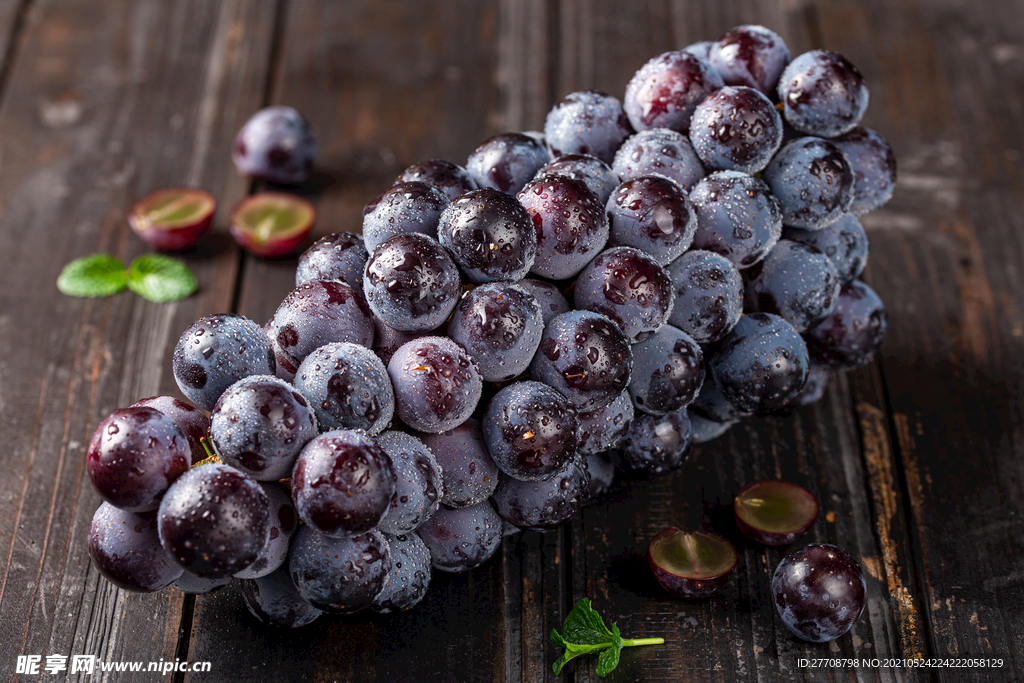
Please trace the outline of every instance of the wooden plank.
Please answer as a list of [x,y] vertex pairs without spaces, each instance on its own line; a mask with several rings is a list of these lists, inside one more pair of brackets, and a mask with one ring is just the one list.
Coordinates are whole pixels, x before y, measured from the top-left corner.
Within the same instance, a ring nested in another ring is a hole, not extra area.
[[100,12],[91,1],[34,4],[26,17],[17,58],[0,111],[0,289],[3,293],[0,340],[5,351],[0,370],[0,424],[6,438],[5,476],[0,484],[0,633],[0,658],[13,664],[18,654],[94,654],[105,660],[174,660],[183,597],[170,591],[148,596],[128,595],[104,581],[90,564],[86,548],[88,526],[99,499],[84,473],[84,452],[94,427],[108,412],[149,395],[177,392],[170,371],[170,354],[181,330],[197,317],[229,308],[237,257],[219,217],[216,234],[187,259],[202,288],[192,299],[157,306],[127,292],[105,300],[81,300],[58,295],[53,284],[61,267],[72,258],[100,251],[128,260],[148,250],[130,233],[124,217],[132,202],[147,191],[171,184],[201,184],[227,202],[244,190],[231,168],[229,153],[233,133],[261,96],[270,28],[266,3],[110,2]]

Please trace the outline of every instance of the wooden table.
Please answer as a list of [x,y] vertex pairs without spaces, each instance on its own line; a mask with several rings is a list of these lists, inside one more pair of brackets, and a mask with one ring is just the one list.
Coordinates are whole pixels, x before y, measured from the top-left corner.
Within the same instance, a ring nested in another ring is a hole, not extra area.
[[[546,635],[584,595],[627,635],[666,637],[665,646],[628,649],[610,681],[1024,681],[1024,428],[1024,156],[1024,3],[939,0],[741,0],[737,2],[474,0],[381,2],[317,0],[6,0],[0,3],[0,504],[0,672],[14,680],[17,655],[94,654],[107,661],[211,661],[211,674],[172,674],[187,681],[549,681],[556,653]],[[227,238],[226,211],[253,188],[233,170],[228,151],[241,122],[263,105],[286,102],[310,117],[321,145],[320,171],[304,190],[319,204],[318,234],[360,228],[361,208],[411,162],[437,157],[463,162],[478,142],[497,132],[539,128],[551,104],[572,90],[598,88],[620,96],[629,77],[649,56],[723,33],[739,23],[763,23],[781,33],[795,54],[819,46],[842,52],[863,70],[872,92],[865,124],[887,136],[899,159],[900,181],[892,203],[865,219],[872,247],[865,278],[887,302],[891,327],[878,362],[833,381],[823,402],[785,418],[751,419],[696,451],[680,473],[648,483],[625,484],[556,533],[509,536],[493,560],[467,575],[436,574],[422,605],[399,617],[328,617],[292,633],[265,628],[248,615],[234,586],[208,596],[126,594],[92,568],[86,549],[87,526],[100,500],[85,476],[84,451],[95,425],[111,411],[153,394],[179,395],[170,371],[170,353],[183,328],[202,315],[233,310],[264,323],[293,284],[294,263],[269,263],[243,255]],[[738,569],[726,588],[710,600],[674,600],[655,586],[643,559],[648,540],[666,525],[727,527],[731,496],[743,483],[767,476],[802,482],[822,501],[822,515],[807,540],[834,542],[859,557],[867,573],[869,604],[851,632],[831,645],[804,644],[786,633],[770,602],[769,581],[782,552],[741,542]],[[176,304],[154,305],[128,293],[99,301],[63,297],[53,286],[60,268],[74,257],[102,251],[127,260],[147,250],[128,230],[125,211],[143,193],[172,184],[202,185],[221,200],[214,235],[186,259],[199,278],[200,292]],[[999,658],[1002,669],[801,667],[800,658]],[[596,681],[590,662],[569,668],[565,680]],[[168,680],[123,672],[72,680]]]

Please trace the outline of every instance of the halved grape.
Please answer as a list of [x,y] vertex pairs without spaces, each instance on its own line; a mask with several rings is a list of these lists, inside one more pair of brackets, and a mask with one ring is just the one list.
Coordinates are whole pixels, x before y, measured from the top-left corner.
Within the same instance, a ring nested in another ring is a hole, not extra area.
[[310,202],[296,195],[274,192],[266,192],[247,197],[237,204],[231,214],[230,231],[236,242],[252,254],[267,258],[280,258],[293,255],[310,233],[316,218],[316,210]]
[[711,531],[697,531],[689,532],[673,527],[660,532],[650,543],[648,550],[648,562],[658,582],[667,591],[682,598],[703,598],[711,595],[723,587],[735,569],[737,558],[735,548],[721,535]]
[[796,484],[779,480],[759,480],[746,485],[739,490],[734,499],[734,514],[737,525],[742,533],[756,542],[773,546],[788,545],[807,532],[816,520],[819,509],[818,501],[808,490]]
[[196,188],[166,188],[150,193],[134,204],[129,213],[128,220],[132,229],[143,241],[159,250],[168,251],[184,250],[193,247],[210,227],[216,210],[216,200],[209,192]]

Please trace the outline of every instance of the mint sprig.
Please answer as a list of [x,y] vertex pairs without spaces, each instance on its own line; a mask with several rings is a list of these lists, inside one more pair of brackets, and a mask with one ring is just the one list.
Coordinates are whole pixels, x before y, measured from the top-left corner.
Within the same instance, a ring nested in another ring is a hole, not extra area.
[[68,296],[97,298],[110,296],[127,288],[150,301],[161,303],[186,298],[196,291],[198,285],[194,275],[183,262],[166,256],[153,254],[137,257],[127,269],[118,258],[104,254],[96,254],[73,260],[63,268],[57,279],[57,289]]
[[551,640],[557,647],[564,648],[564,653],[553,665],[554,675],[559,675],[566,664],[577,656],[599,652],[596,668],[596,673],[602,678],[615,669],[618,664],[622,647],[663,644],[664,638],[623,639],[615,622],[612,622],[611,630],[605,625],[602,618],[592,607],[589,599],[585,598],[578,601],[566,618],[561,633],[553,629],[551,633]]
[[93,298],[110,296],[126,288],[128,280],[128,273],[122,263],[114,257],[103,254],[96,254],[73,260],[63,268],[57,279],[57,288],[63,293],[70,296]]

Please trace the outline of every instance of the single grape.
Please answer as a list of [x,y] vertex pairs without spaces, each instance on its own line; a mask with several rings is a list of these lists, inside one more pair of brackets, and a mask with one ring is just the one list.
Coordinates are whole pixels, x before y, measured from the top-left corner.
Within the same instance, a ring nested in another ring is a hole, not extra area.
[[636,72],[627,85],[623,102],[624,109],[634,129],[638,131],[654,128],[668,128],[685,133],[689,128],[695,109],[700,102],[724,85],[722,79],[706,61],[690,53],[681,51],[664,53],[648,61]]
[[634,247],[652,256],[660,265],[665,266],[685,252],[691,246],[697,226],[694,208],[683,188],[674,181],[662,176],[648,175],[625,181],[614,191],[606,206],[610,228],[610,244]]
[[755,88],[769,96],[773,95],[783,70],[792,59],[790,51],[781,37],[766,27],[758,25],[744,25],[733,28],[712,44],[709,50],[708,61],[722,78],[726,85],[740,85]]
[[745,269],[761,261],[775,245],[782,233],[782,207],[763,180],[737,171],[721,171],[704,178],[694,187],[689,196],[695,211],[697,227],[693,239],[693,248],[715,252],[730,260],[739,269]]
[[139,513],[158,509],[161,499],[176,480],[188,471],[192,460],[191,450],[186,436],[173,419],[153,408],[143,407],[131,407],[114,411],[99,424],[93,434],[87,451],[86,469],[93,486],[107,502],[123,510]]
[[387,614],[409,610],[421,601],[429,587],[432,572],[430,552],[418,535],[411,533],[406,536],[384,535],[389,545],[392,568],[386,578],[382,589],[372,602],[371,608],[378,613]]
[[567,154],[556,158],[538,170],[536,177],[541,177],[547,175],[562,175],[583,183],[595,196],[601,206],[605,205],[611,193],[620,182],[609,164],[593,156],[582,154]]
[[783,221],[786,225],[813,230],[821,229],[837,221],[850,207],[853,200],[853,175],[849,165],[839,148],[828,140],[812,137],[796,138],[782,148],[764,170],[762,177],[779,201],[783,214]]
[[296,287],[320,280],[342,280],[361,295],[363,294],[362,275],[369,255],[362,236],[351,232],[342,232],[327,235],[319,239],[300,256],[296,270]]
[[429,550],[433,567],[441,571],[454,572],[467,571],[478,566],[494,555],[501,543],[503,527],[502,520],[487,500],[469,507],[449,508],[442,506],[417,532]]
[[443,486],[443,496],[439,502],[450,508],[471,506],[486,500],[497,486],[499,470],[487,450],[480,423],[472,417],[450,430],[434,434],[420,434],[419,438],[434,455],[442,470]]
[[636,415],[626,435],[617,447],[609,451],[609,455],[618,467],[626,471],[651,477],[667,474],[681,467],[684,463],[692,450],[693,438],[692,428],[686,407],[662,416],[640,413]]
[[245,580],[240,583],[240,592],[247,607],[251,614],[264,624],[285,628],[298,628],[309,624],[322,614],[321,610],[313,606],[300,595],[289,575],[287,567],[283,567],[260,578]]
[[614,480],[615,470],[615,466],[605,454],[603,452],[586,455],[586,467],[590,477],[590,481],[587,498],[591,500],[595,499],[609,489]]
[[812,359],[810,366],[810,370],[808,379],[803,389],[794,402],[797,405],[806,406],[820,401],[823,397],[832,375],[832,369],[827,365],[818,362]]
[[424,182],[442,191],[453,201],[458,197],[477,188],[477,184],[463,167],[452,162],[437,159],[421,162],[413,165],[404,170],[394,183],[419,181]]
[[703,250],[688,251],[670,264],[665,270],[672,281],[675,296],[668,322],[689,335],[698,343],[707,344],[721,339],[735,327],[743,312],[743,284],[738,270],[728,259],[714,252]]
[[245,123],[236,137],[232,156],[236,167],[241,174],[283,184],[297,184],[306,180],[317,153],[317,146],[307,121],[293,108],[284,106],[272,106],[260,110]]
[[832,140],[843,154],[850,166],[854,176],[854,199],[850,209],[853,214],[860,216],[881,207],[891,199],[895,188],[897,172],[895,155],[885,139],[875,131],[867,128],[856,127],[847,133]]
[[655,415],[664,415],[690,404],[699,392],[704,380],[705,371],[702,350],[693,338],[671,325],[665,325],[655,335],[633,346],[634,367],[629,387],[629,393],[635,406],[640,410]]
[[308,355],[299,367],[294,380],[296,390],[308,400],[321,431],[337,429],[361,429],[374,436],[387,428],[393,417],[395,402],[392,386],[383,362],[369,348],[345,342],[324,345]]
[[816,248],[825,254],[837,271],[841,283],[846,284],[857,278],[861,273],[866,265],[869,247],[867,235],[859,220],[850,212],[840,217],[835,223],[818,230],[809,230],[787,227],[784,231],[784,238]]
[[461,280],[458,269],[443,247],[437,241],[418,233],[410,233],[392,237],[384,241],[371,254],[364,271],[364,290],[367,302],[374,315],[390,326],[404,332],[412,332],[433,330],[443,323],[456,305],[461,288]]
[[628,391],[624,391],[609,405],[594,411],[579,414],[580,427],[578,437],[577,451],[582,454],[591,455],[603,452],[618,445],[627,432],[634,417],[634,407]]
[[573,458],[565,468],[547,480],[537,481],[524,481],[502,474],[492,499],[500,516],[519,528],[540,531],[546,531],[564,525],[578,512],[589,497],[590,477],[584,458],[579,456]]
[[537,299],[519,286],[506,283],[490,283],[475,288],[459,302],[448,324],[448,335],[477,360],[482,379],[489,382],[498,382],[510,380],[526,371],[539,345],[544,326],[543,316]]
[[717,422],[709,419],[695,412],[690,408],[688,412],[693,432],[693,443],[696,444],[706,443],[717,438],[726,432],[736,422]]
[[338,538],[329,537],[319,533],[310,526],[302,525],[295,536],[289,557],[288,569],[291,580],[300,596],[317,608],[326,611],[349,613],[371,606],[375,597],[380,593],[391,570],[390,546],[384,535],[376,530]]
[[222,393],[233,383],[250,375],[275,374],[276,365],[274,351],[266,334],[256,323],[246,317],[234,314],[219,314],[202,318],[189,326],[181,336],[173,352],[172,371],[178,387],[187,398],[204,410],[211,411]]
[[859,122],[867,109],[869,97],[868,89],[863,76],[855,66],[839,54],[826,50],[814,50],[802,54],[793,59],[781,74],[778,85],[779,99],[784,108],[783,113],[788,123],[804,134],[832,138],[851,131]]
[[386,239],[395,235],[410,233],[420,233],[436,238],[438,225],[441,214],[451,201],[445,193],[424,182],[415,181],[395,184],[363,208],[362,233],[366,248],[370,253]]
[[547,175],[538,177],[527,183],[517,197],[528,213],[534,226],[537,243],[536,258],[530,272],[538,276],[559,280],[573,277],[598,253],[604,248],[609,236],[609,221],[603,207],[584,183],[565,176]]
[[807,347],[815,360],[835,369],[854,369],[865,365],[874,357],[884,338],[887,326],[887,313],[883,303],[876,293],[865,283],[855,280],[840,289],[837,306],[828,317],[805,333]]
[[814,642],[826,642],[838,638],[847,632],[860,616],[866,604],[866,584],[863,573],[857,561],[842,549],[830,544],[814,543],[790,553],[778,565],[772,579],[772,593],[776,608],[783,622],[792,633],[803,640]]
[[764,260],[756,276],[749,281],[748,289],[758,311],[776,314],[794,326],[798,332],[803,332],[825,318],[835,308],[841,284],[838,272],[826,255],[813,246],[787,240],[780,240]]
[[537,236],[529,215],[514,196],[490,188],[470,192],[453,201],[441,216],[437,231],[441,243],[470,280],[477,283],[499,280],[520,280],[530,271],[537,256]]
[[482,391],[482,380],[476,360],[456,343],[449,338],[429,336],[417,339],[400,347],[388,364],[388,372],[394,388],[397,415],[408,426],[418,431],[437,433],[453,429],[470,417],[478,404]]
[[279,482],[261,482],[260,486],[269,499],[269,524],[267,528],[267,539],[262,551],[255,561],[245,569],[234,574],[237,579],[257,579],[268,575],[277,570],[286,562],[292,537],[299,526],[299,518],[290,494]]
[[598,158],[607,163],[611,162],[615,152],[632,131],[621,103],[617,98],[599,91],[582,91],[571,93],[553,107],[547,115],[544,128],[545,141],[554,158],[567,154],[587,154]]
[[186,436],[192,456],[190,463],[194,464],[206,458],[207,454],[201,440],[209,433],[210,419],[205,412],[179,399],[167,396],[157,396],[140,400],[129,407],[146,407],[155,409],[171,418]]
[[686,135],[664,127],[642,131],[628,138],[616,152],[612,166],[613,171],[621,182],[647,175],[661,175],[676,181],[684,190],[688,190],[706,174]]
[[292,473],[291,486],[292,498],[301,519],[320,534],[336,538],[368,531],[376,526],[388,511],[396,488],[396,478],[391,459],[372,437],[360,431],[348,430],[335,430],[322,433],[307,444],[297,459]]
[[707,169],[714,170],[735,170],[752,174],[764,169],[781,145],[782,137],[782,119],[770,100],[758,90],[743,86],[727,86],[710,95],[697,106],[690,125],[689,136],[695,152]]
[[235,577],[229,576],[214,578],[206,578],[198,576],[188,571],[184,571],[180,577],[171,584],[171,588],[183,593],[194,595],[202,595],[209,594],[230,585],[233,581]]
[[207,464],[191,469],[175,482],[161,501],[158,516],[158,530],[161,544],[184,569],[200,577],[212,579],[227,577],[245,569],[259,557],[267,540],[267,530],[270,523],[270,505],[268,497],[258,483],[233,467],[221,464]]
[[140,592],[153,592],[170,585],[181,576],[183,570],[162,547],[158,536],[156,515],[152,513],[136,513],[125,511],[105,502],[95,511],[90,527],[88,538],[88,551],[94,563],[104,577],[124,590]]
[[469,157],[465,169],[480,188],[493,188],[513,195],[519,192],[544,164],[550,161],[551,157],[543,143],[521,133],[507,133],[494,136],[483,142]]
[[432,451],[418,438],[401,432],[389,431],[377,437],[378,444],[390,458],[396,475],[395,497],[388,511],[378,524],[380,530],[389,534],[402,535],[412,533],[439,508],[444,491],[442,470]]
[[557,315],[571,311],[572,309],[562,292],[552,283],[536,279],[525,279],[515,283],[518,287],[525,290],[534,296],[540,305],[543,320],[544,327]]
[[273,481],[288,477],[296,458],[304,445],[319,433],[317,421],[306,399],[287,382],[272,376],[250,376],[232,385],[221,397],[212,413],[210,434],[214,447],[223,461],[259,481]]

